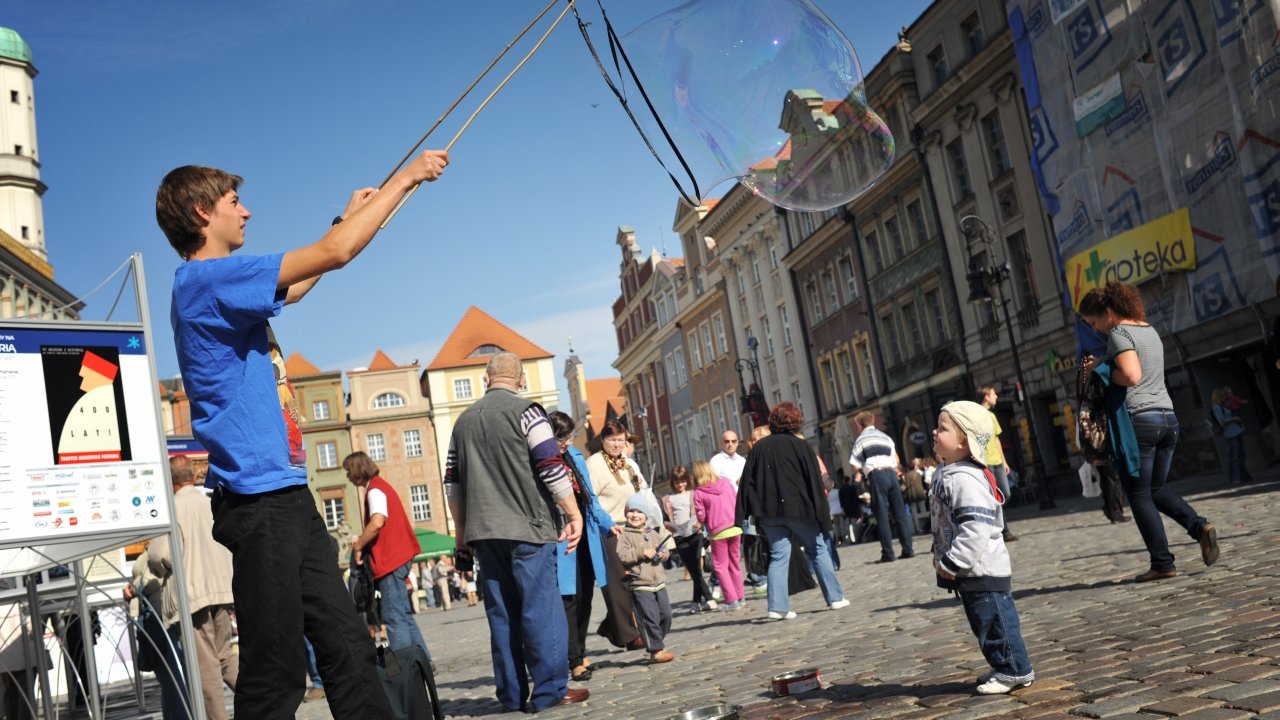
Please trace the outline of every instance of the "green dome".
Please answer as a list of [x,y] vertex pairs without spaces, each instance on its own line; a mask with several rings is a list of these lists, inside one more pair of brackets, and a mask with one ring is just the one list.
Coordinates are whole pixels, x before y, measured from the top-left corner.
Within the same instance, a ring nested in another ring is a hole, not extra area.
[[32,60],[31,50],[28,45],[16,31],[5,27],[0,27],[0,57],[12,59],[30,64]]

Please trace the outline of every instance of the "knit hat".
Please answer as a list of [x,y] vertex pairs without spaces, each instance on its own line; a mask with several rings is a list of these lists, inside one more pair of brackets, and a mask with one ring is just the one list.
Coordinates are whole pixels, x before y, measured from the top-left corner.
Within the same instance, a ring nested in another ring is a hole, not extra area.
[[627,510],[637,510],[646,514],[646,526],[654,528],[660,527],[662,522],[662,511],[656,504],[656,497],[650,492],[638,492],[629,496],[625,506]]
[[980,465],[986,466],[985,457],[987,445],[993,440],[994,430],[990,411],[977,403],[970,401],[955,401],[944,405],[941,411],[949,416],[959,431],[965,434],[971,459]]

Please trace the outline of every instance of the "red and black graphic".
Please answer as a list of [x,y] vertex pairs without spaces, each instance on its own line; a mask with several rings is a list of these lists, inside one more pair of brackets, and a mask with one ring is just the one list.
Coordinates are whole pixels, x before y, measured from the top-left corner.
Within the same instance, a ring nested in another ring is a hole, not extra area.
[[40,346],[49,416],[54,464],[74,464],[128,461],[131,455],[118,348],[108,347]]

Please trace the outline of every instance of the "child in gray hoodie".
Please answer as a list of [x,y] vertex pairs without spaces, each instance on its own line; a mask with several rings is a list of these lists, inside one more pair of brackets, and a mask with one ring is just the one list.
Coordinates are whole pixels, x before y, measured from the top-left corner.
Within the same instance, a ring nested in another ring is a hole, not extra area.
[[674,655],[664,648],[665,635],[670,631],[672,613],[666,586],[666,576],[663,564],[670,555],[666,543],[670,536],[660,538],[661,510],[654,504],[651,493],[635,493],[628,498],[625,509],[626,524],[618,541],[617,552],[624,570],[624,580],[630,589],[641,635],[650,654],[650,663],[665,663],[674,659]]
[[934,449],[945,463],[935,472],[931,489],[935,569],[939,587],[956,591],[991,671],[979,677],[978,694],[1005,694],[1015,689],[1031,685],[1035,677],[1022,637],[1019,619],[1011,592],[1011,567],[1008,551],[1002,536],[1004,521],[1001,507],[1004,500],[984,462],[986,444],[992,441],[993,428],[988,410],[970,401],[957,401],[943,406],[934,435]]

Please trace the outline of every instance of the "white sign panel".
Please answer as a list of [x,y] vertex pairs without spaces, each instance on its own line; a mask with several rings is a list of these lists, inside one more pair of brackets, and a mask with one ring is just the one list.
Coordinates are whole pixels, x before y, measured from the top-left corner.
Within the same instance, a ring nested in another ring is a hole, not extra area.
[[0,322],[0,545],[55,543],[82,535],[166,528],[169,522],[163,436],[157,424],[157,393],[141,328],[119,330],[17,325]]

